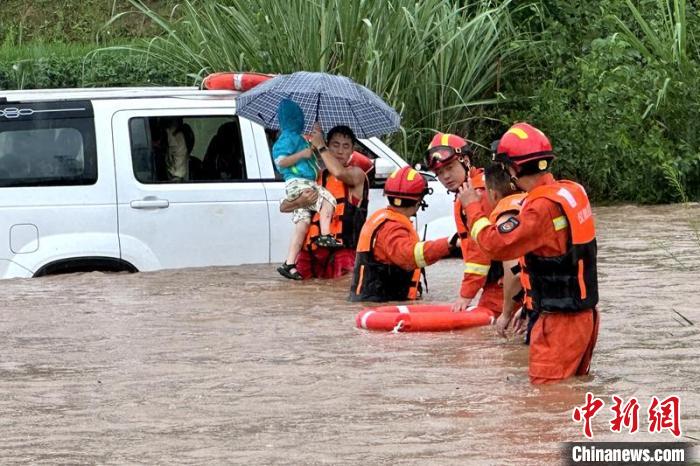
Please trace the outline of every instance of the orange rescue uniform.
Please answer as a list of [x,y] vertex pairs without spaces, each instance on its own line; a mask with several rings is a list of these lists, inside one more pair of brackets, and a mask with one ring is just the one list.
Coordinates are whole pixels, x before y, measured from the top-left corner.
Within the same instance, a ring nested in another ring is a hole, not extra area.
[[421,268],[436,262],[449,254],[449,243],[447,238],[421,242],[409,218],[388,207],[377,211],[370,216],[362,229],[357,249],[357,255],[350,297],[352,301],[382,301],[416,299],[420,293],[419,284]]
[[[503,292],[501,280],[503,275],[502,264],[498,262],[492,262],[490,257],[485,253],[469,235],[468,220],[460,202],[457,198],[454,203],[454,217],[460,242],[464,264],[464,270],[460,290],[460,297],[472,300],[483,287],[483,291],[477,305],[491,310],[496,318],[502,312]],[[472,186],[484,190],[483,170],[471,168],[469,174]],[[491,208],[486,196],[482,193],[481,207],[484,212],[489,213]]]
[[[588,374],[592,354],[598,334],[598,316],[593,304],[586,308],[581,308],[580,303],[597,303],[597,280],[593,277],[594,286],[585,287],[591,273],[595,274],[595,257],[593,257],[592,272],[578,260],[578,287],[574,281],[575,291],[562,290],[569,294],[578,293],[570,310],[555,310],[548,303],[558,303],[565,299],[571,300],[568,295],[563,298],[546,296],[542,291],[542,280],[547,280],[540,271],[522,271],[521,277],[526,293],[526,304],[540,313],[530,337],[529,373],[532,384],[553,382],[575,375]],[[470,220],[471,233],[481,248],[491,257],[498,260],[511,260],[523,256],[540,258],[539,260],[564,256],[572,250],[572,229],[570,224],[577,219],[571,219],[561,204],[542,194],[546,193],[567,191],[563,195],[575,206],[578,202],[580,223],[586,222],[587,234],[592,235],[593,256],[595,256],[595,238],[588,200],[582,188],[578,199],[574,199],[566,187],[575,184],[568,182],[557,182],[550,173],[542,175],[536,187],[528,193],[520,214],[510,219],[500,226],[492,225],[486,218],[488,214],[479,202],[473,202],[466,207],[467,215]],[[533,293],[531,281],[538,284],[539,288]],[[551,282],[543,286],[550,290]],[[578,303],[580,310],[574,309]]]

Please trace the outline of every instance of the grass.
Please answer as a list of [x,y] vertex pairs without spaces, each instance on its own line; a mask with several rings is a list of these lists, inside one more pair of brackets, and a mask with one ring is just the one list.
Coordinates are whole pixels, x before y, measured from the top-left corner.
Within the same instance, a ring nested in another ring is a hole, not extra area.
[[[391,0],[382,2],[331,0],[290,0],[286,2],[246,0],[229,1],[185,0],[176,5],[177,18],[166,17],[140,0],[129,1],[163,33],[133,48],[197,81],[210,72],[230,70],[245,70],[272,73],[287,73],[299,70],[322,71],[345,75],[373,90],[401,113],[404,131],[391,142],[402,144],[404,155],[415,160],[420,158],[433,132],[439,130],[466,134],[476,121],[484,119],[484,108],[499,101],[499,83],[516,71],[520,63],[517,58],[525,43],[512,24],[510,2],[480,2],[464,6],[441,0]],[[112,22],[116,24],[124,15],[116,15]]]
[[[22,46],[36,42],[43,43],[75,43],[79,44],[90,43],[101,44],[126,41],[139,37],[151,36],[158,31],[143,15],[126,15],[120,23],[108,28],[103,28],[112,16],[133,10],[128,0],[2,0],[0,11],[0,44]],[[171,12],[175,4],[175,0],[149,0],[148,3],[152,9],[166,15]]]

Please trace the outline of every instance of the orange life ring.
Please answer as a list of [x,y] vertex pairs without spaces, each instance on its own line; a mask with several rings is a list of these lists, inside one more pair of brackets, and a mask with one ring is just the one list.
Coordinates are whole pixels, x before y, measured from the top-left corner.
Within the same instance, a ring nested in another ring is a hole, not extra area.
[[246,73],[224,72],[217,72],[209,75],[205,77],[202,83],[202,88],[209,90],[229,90],[246,91],[274,77],[274,75],[258,73]]
[[373,168],[374,170],[374,165],[371,159],[359,152],[353,151],[349,159],[347,164],[350,166],[355,166],[361,168],[367,175]]
[[451,312],[451,304],[418,304],[414,305],[383,306],[374,308],[365,308],[356,315],[356,324],[359,329],[411,332],[426,331],[447,331],[489,325],[495,323],[495,316],[493,311],[481,306],[477,306],[466,312]]

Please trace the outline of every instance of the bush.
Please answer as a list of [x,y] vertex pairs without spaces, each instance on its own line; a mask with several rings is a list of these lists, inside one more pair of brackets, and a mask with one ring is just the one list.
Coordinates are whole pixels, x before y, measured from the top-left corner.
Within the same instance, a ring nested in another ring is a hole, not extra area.
[[149,60],[146,56],[121,50],[105,51],[97,51],[88,46],[72,46],[60,45],[48,46],[36,45],[28,48],[18,49],[4,47],[0,49],[0,89],[69,88],[95,86],[175,85],[192,84],[192,80],[174,71],[166,65]]
[[[549,135],[559,157],[554,169],[559,175],[582,181],[597,202],[630,201],[653,203],[679,200],[679,190],[668,179],[669,169],[679,175],[686,193],[692,198],[700,198],[700,137],[690,122],[696,121],[700,113],[697,96],[700,92],[700,63],[697,49],[693,43],[680,41],[676,32],[700,26],[697,15],[674,11],[674,5],[646,1],[644,11],[649,23],[631,3],[601,2],[599,11],[592,13],[587,5],[556,10],[547,20],[540,36],[546,45],[533,60],[528,77],[505,91],[533,96],[526,101],[520,100],[501,107],[507,121],[528,120]],[[653,36],[646,35],[645,22],[653,32]],[[676,3],[676,8],[684,6],[682,1]]]

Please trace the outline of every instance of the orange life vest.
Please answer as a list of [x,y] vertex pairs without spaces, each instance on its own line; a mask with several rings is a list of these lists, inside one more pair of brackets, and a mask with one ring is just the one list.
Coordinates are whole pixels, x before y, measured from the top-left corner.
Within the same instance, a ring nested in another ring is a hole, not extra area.
[[524,205],[538,198],[546,198],[556,203],[562,208],[564,215],[553,219],[555,229],[569,228],[569,245],[567,250],[562,256],[544,257],[529,253],[521,260],[521,281],[525,290],[525,307],[533,311],[572,312],[593,308],[598,303],[597,262],[597,249],[595,229],[590,203],[583,187],[573,181],[559,180],[552,184],[538,186],[525,197]]
[[406,226],[411,233],[412,239],[418,242],[419,238],[409,218],[390,209],[385,208],[377,211],[370,216],[361,231],[357,247],[356,261],[350,293],[350,301],[375,301],[380,302],[398,300],[416,300],[420,293],[420,279],[421,269],[417,268],[412,271],[407,271],[395,265],[380,263],[374,257],[373,250],[377,234],[386,222],[397,222]]
[[[458,236],[459,235],[463,258],[467,261],[466,253],[467,247],[467,243],[471,241],[468,226],[468,220],[465,214],[459,199],[455,199],[453,212]],[[489,269],[486,275],[486,284],[497,283],[504,276],[502,262],[492,260],[489,265]],[[484,192],[483,192],[481,202],[483,207],[490,210],[490,206]],[[472,186],[474,186],[474,178],[472,178]]]
[[[362,199],[358,206],[350,202],[349,191],[345,183],[331,174],[328,170],[324,170],[319,177],[319,184],[327,189],[335,197],[337,204],[330,225],[330,234],[345,247],[355,249],[363,225],[367,217],[367,213],[369,192],[367,180],[364,182]],[[320,213],[314,213],[305,240],[305,248],[312,253],[319,247],[313,242],[320,234]]]

